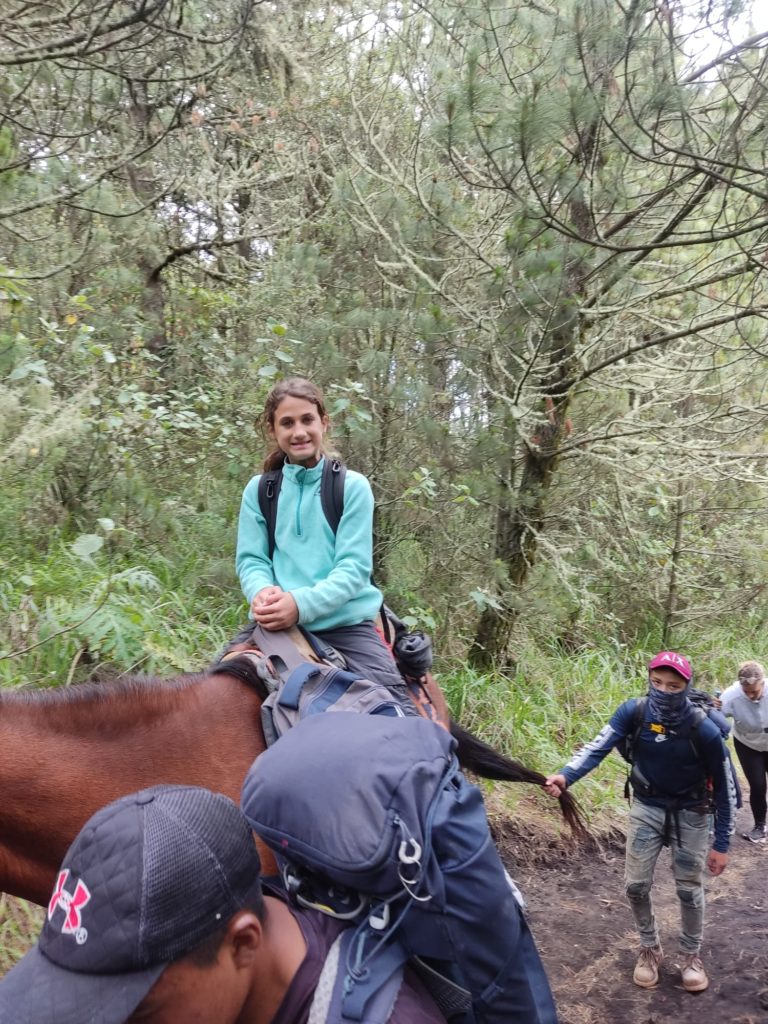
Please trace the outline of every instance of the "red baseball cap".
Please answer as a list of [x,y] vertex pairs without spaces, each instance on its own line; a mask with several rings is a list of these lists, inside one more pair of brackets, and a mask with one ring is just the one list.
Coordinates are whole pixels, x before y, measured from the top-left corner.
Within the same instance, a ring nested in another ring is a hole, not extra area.
[[675,652],[669,651],[662,651],[653,657],[648,666],[649,671],[658,668],[664,667],[672,669],[680,675],[686,682],[690,682],[693,676],[691,665],[687,658]]

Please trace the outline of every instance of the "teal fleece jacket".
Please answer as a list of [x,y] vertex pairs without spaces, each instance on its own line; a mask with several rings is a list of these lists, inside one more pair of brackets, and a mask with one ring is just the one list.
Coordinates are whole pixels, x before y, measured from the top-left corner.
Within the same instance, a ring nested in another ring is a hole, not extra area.
[[371,583],[372,559],[372,531],[374,500],[369,483],[363,475],[347,469],[344,492],[344,509],[335,538],[323,512],[319,495],[323,463],[323,459],[311,469],[291,464],[285,464],[277,509],[274,558],[269,559],[266,523],[258,505],[258,475],[251,479],[244,489],[240,512],[237,542],[236,569],[248,605],[257,593],[265,587],[277,585],[294,596],[299,612],[299,623],[311,630],[331,629],[375,619],[383,602],[381,592]]

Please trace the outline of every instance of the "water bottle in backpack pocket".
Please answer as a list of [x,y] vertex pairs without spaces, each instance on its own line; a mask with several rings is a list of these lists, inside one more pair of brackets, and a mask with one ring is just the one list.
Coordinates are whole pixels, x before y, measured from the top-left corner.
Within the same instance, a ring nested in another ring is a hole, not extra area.
[[241,806],[253,829],[277,852],[287,889],[296,901],[350,920],[326,1018],[329,1023],[383,1021],[380,995],[408,962],[417,967],[446,1016],[484,1024],[556,1024],[556,1015],[550,988],[534,943],[490,835],[480,790],[463,777],[454,754],[455,742],[446,731],[423,719],[338,714],[313,716],[299,722],[254,763],[245,780]]

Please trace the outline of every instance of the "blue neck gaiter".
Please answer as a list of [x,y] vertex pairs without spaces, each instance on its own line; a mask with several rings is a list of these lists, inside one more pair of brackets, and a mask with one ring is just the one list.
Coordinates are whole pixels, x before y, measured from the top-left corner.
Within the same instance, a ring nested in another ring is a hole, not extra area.
[[648,697],[648,705],[653,719],[670,728],[677,726],[687,717],[689,710],[688,692],[691,684],[686,685],[685,689],[676,693],[668,693],[658,690],[649,684]]

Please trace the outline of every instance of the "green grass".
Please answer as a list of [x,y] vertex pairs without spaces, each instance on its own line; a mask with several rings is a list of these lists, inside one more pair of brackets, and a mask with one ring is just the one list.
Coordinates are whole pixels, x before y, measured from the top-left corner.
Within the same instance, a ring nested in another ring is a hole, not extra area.
[[6,895],[0,894],[0,975],[5,974],[24,954],[35,941],[44,917],[44,909],[24,901],[15,899]]
[[[623,701],[645,691],[645,655],[641,652],[587,650],[568,656],[529,645],[519,653],[515,676],[479,675],[467,670],[442,676],[440,680],[454,714],[461,723],[504,753],[545,774],[551,774],[560,769],[576,749],[596,735]],[[624,806],[623,786],[627,771],[619,756],[611,754],[598,770],[579,782],[574,792],[592,818],[612,815]],[[515,805],[515,795],[511,797],[510,807]]]

